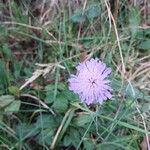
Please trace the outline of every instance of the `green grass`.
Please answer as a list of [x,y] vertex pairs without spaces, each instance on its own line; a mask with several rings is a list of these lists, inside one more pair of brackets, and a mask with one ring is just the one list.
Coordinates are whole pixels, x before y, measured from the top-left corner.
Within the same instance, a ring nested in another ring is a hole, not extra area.
[[[0,85],[0,149],[5,149],[16,150],[20,149],[29,150],[58,149],[101,150],[140,150],[142,141],[150,134],[150,123],[149,116],[150,102],[149,104],[150,94],[149,79],[150,65],[149,61],[150,57],[150,29],[143,26],[144,22],[147,26],[150,22],[148,14],[141,14],[142,10],[137,4],[134,6],[126,1],[121,0],[119,4],[112,5],[112,14],[114,17],[114,23],[109,13],[109,4],[106,8],[107,1],[98,1],[100,0],[88,1],[84,0],[68,2],[62,1],[37,1],[12,0],[7,3],[1,2],[0,7]],[[87,57],[92,58],[97,57],[106,63],[113,71],[110,79],[112,84],[113,92],[113,98],[100,105],[99,104],[88,106],[81,103],[77,95],[69,91],[67,81],[70,75],[75,72],[75,67],[79,62],[84,60]],[[26,78],[30,80],[30,83],[20,90],[20,87],[26,82]],[[117,7],[120,9],[116,15]],[[38,76],[39,71],[43,72]]]

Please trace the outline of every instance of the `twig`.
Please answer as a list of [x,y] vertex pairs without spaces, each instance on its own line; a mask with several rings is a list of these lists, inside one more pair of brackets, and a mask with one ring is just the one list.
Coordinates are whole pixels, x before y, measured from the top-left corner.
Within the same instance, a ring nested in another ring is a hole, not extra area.
[[116,25],[114,18],[108,5],[107,0],[105,0],[105,3],[107,8],[108,14],[110,14],[114,27],[117,40],[119,51],[121,59],[122,65],[122,69],[124,74],[126,72],[125,67],[124,61],[122,53],[121,46],[119,40],[120,42],[119,37]]
[[[138,76],[150,70],[150,63],[145,63],[147,64],[142,65],[134,72],[130,78],[130,80],[132,80],[136,78]],[[142,70],[143,70],[143,71],[142,72]]]
[[35,64],[43,67],[47,67],[46,68],[38,69],[34,72],[33,71],[33,75],[28,79],[27,80],[20,88],[20,90],[21,90],[27,86],[27,85],[31,83],[39,77],[42,76],[44,76],[50,72],[54,73],[52,72],[54,72],[56,67],[60,67],[60,68],[64,69],[66,68],[62,66],[58,63],[54,63],[56,64],[46,64],[48,65],[42,64],[44,65],[40,64]]
[[[136,107],[136,108],[142,119],[142,120],[144,127],[145,131],[147,131],[147,129],[144,117],[141,112],[139,108],[138,107],[138,103]],[[150,150],[150,148],[149,137],[147,133],[145,133],[146,137],[147,146],[148,150]]]
[[[67,121],[68,118],[72,111],[73,113],[74,111],[73,107],[72,109],[71,107],[66,113],[58,129],[54,138],[50,147],[50,149],[54,149],[58,139],[62,131],[64,126]],[[72,116],[71,115],[71,117],[72,117]]]
[[37,102],[43,106],[43,108],[50,110],[50,111],[54,116],[55,114],[52,109],[51,109],[41,100],[35,96],[34,96],[30,94],[22,94],[19,96],[24,97],[28,97],[37,101]]

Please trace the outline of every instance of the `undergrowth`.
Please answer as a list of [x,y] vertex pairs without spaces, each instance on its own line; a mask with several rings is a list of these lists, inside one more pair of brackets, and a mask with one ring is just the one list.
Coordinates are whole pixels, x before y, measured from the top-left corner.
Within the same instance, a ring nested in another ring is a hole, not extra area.
[[[0,3],[0,97],[0,149],[19,150],[65,149],[102,150],[139,150],[144,147],[149,148],[150,120],[149,116],[150,106],[150,29],[150,18],[148,12],[148,7],[145,3],[135,4],[126,0],[121,0],[120,3],[104,0],[100,1],[96,0],[91,1],[83,0],[62,1],[56,0],[1,0]],[[107,101],[101,105],[95,104],[87,106],[81,102],[78,96],[68,90],[68,77],[75,72],[76,64],[90,58],[99,58],[114,70],[111,76],[111,86],[113,89],[113,98]]]

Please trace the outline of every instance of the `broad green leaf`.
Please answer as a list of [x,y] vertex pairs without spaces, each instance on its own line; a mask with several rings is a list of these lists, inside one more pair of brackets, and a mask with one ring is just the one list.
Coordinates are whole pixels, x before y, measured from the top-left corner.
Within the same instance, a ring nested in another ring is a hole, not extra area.
[[150,37],[150,28],[146,28],[148,29],[144,29],[144,33],[146,37]]
[[96,17],[100,16],[101,11],[99,5],[93,5],[89,6],[89,7],[86,11],[86,15],[89,20],[94,19]]
[[129,19],[129,23],[131,30],[132,35],[135,36],[137,35],[135,34],[137,34],[139,30],[138,27],[141,21],[140,12],[140,10],[136,7],[131,7],[129,11],[130,11],[129,14],[130,12]]
[[[55,85],[54,84],[50,84],[45,87],[46,93],[46,95],[45,102],[50,103],[52,103],[54,100],[54,95]],[[57,90],[59,90],[61,92],[65,90],[66,89],[66,85],[63,83],[61,82],[57,84]]]
[[48,128],[51,129],[55,129],[53,128],[57,127],[56,121],[55,121],[53,116],[46,114],[42,114],[37,117],[37,121],[36,121],[35,125],[41,129],[41,128],[44,129]]
[[144,99],[148,101],[150,101],[150,96],[148,95],[144,95]]
[[119,80],[113,79],[111,83],[111,87],[112,86],[114,91],[120,91],[120,89],[122,85],[121,81]]
[[144,40],[146,41],[141,42],[138,46],[139,49],[148,50],[150,50],[150,40]]
[[33,125],[29,125],[24,123],[20,123],[22,124],[18,124],[16,128],[16,134],[19,138],[21,140],[25,140],[27,138],[32,137],[38,134],[39,132],[38,128],[37,127]]
[[55,131],[48,128],[44,130],[41,130],[40,134],[37,135],[36,139],[40,145],[43,145],[43,143],[47,145],[50,145],[53,139],[53,138]]
[[44,101],[47,103],[51,103],[54,102],[54,96],[53,92],[46,92],[46,97]]
[[0,96],[0,108],[3,108],[7,106],[15,100],[14,96],[10,95],[2,95],[4,96]]
[[10,93],[17,96],[18,94],[19,96],[20,91],[18,87],[14,86],[9,86],[8,89]]
[[38,143],[42,145],[43,143],[43,141],[46,145],[50,145],[51,142],[56,128],[58,127],[57,123],[52,115],[46,114],[41,114],[41,115],[37,117],[37,120],[35,124],[34,124],[38,129],[39,133],[40,132],[36,138],[38,142]]
[[65,90],[66,89],[66,85],[64,83],[60,82],[59,82],[57,86],[58,89],[61,90]]
[[65,97],[70,101],[68,102],[78,102],[79,100],[78,95],[73,93],[74,92],[70,91],[68,89],[63,92]]
[[74,128],[70,128],[67,132],[64,138],[63,143],[65,146],[73,145],[75,148],[80,142],[81,138],[79,132],[80,131]]
[[5,92],[5,90],[8,84],[8,75],[5,68],[5,63],[4,62],[0,60],[0,88],[3,88]]
[[54,100],[54,93],[55,85],[54,84],[50,84],[46,86],[45,89],[46,93],[46,97],[44,101],[47,103],[52,103]]
[[21,102],[20,100],[16,100],[14,101],[5,108],[5,112],[18,112],[20,108]]
[[8,35],[8,31],[6,27],[4,26],[0,26],[1,36],[1,40],[5,39]]
[[18,62],[16,61],[18,60],[13,60],[13,65],[12,63],[14,72],[13,73],[14,77],[18,79],[19,77],[20,79],[20,75],[24,61],[22,60]]
[[3,120],[3,110],[0,110],[0,122],[4,121]]
[[47,92],[53,91],[55,88],[54,84],[50,84],[46,86],[45,89]]
[[79,115],[78,117],[74,119],[74,122],[76,126],[84,127],[85,125],[90,123],[92,121],[92,117],[89,115]]
[[128,97],[136,99],[139,98],[143,98],[143,93],[142,93],[137,89],[130,83],[129,83],[126,88],[125,91],[125,95]]
[[71,145],[72,140],[69,135],[66,135],[63,140],[64,147],[65,145],[66,147],[70,145]]
[[[97,146],[97,150],[120,150],[121,149],[122,150],[122,147],[124,147],[120,144],[118,144],[111,142],[105,142],[107,143],[98,144]],[[124,148],[123,150],[126,150]]]
[[81,138],[80,137],[79,131],[76,129],[72,128],[69,130],[70,134],[70,138],[72,141],[71,140],[72,145],[76,147],[80,142]]
[[68,99],[67,101],[66,96],[65,98],[63,94],[58,94],[60,95],[57,95],[56,99],[53,104],[52,107],[53,108],[55,112],[60,113],[65,113],[68,107]]
[[150,103],[146,103],[142,106],[141,111],[143,113],[145,113],[150,111]]
[[72,22],[77,23],[82,23],[86,20],[86,16],[83,14],[83,10],[77,10],[71,18]]
[[66,132],[68,128],[70,125],[70,123],[74,115],[75,108],[70,108],[66,113],[62,120],[61,124],[59,125],[62,126],[62,129],[60,133],[58,139],[57,137],[56,145],[60,140],[61,142],[62,138]]
[[7,44],[4,44],[2,48],[2,50],[3,54],[6,59],[11,59],[12,55],[11,50],[8,46]]
[[94,150],[95,148],[94,142],[93,142],[89,140],[87,142],[87,140],[83,142],[84,146],[84,149],[87,150]]
[[126,150],[127,146],[129,148],[127,149],[132,149],[128,143],[130,142],[128,141],[132,142],[132,137],[128,136],[130,137],[124,136],[126,137],[122,137],[118,135],[118,136],[108,139],[107,142],[103,142],[97,145],[97,149],[101,149],[99,150],[103,149],[110,150],[108,149],[115,150],[119,150],[117,149]]

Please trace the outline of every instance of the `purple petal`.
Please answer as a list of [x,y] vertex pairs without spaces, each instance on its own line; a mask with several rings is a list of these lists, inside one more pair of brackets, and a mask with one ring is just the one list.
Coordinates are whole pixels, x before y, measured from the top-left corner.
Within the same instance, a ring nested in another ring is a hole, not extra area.
[[75,93],[78,94],[82,102],[87,103],[85,104],[89,105],[93,103],[97,103],[97,102],[101,104],[108,98],[110,99],[112,96],[113,95],[109,92],[113,90],[112,89],[109,84],[110,84],[110,81],[104,78],[107,78],[111,72],[111,68],[107,68],[106,65],[97,58],[95,59],[91,59],[85,62],[81,63],[76,67],[77,71],[77,74],[75,75],[71,75],[70,79],[68,80],[69,84],[69,89]]

